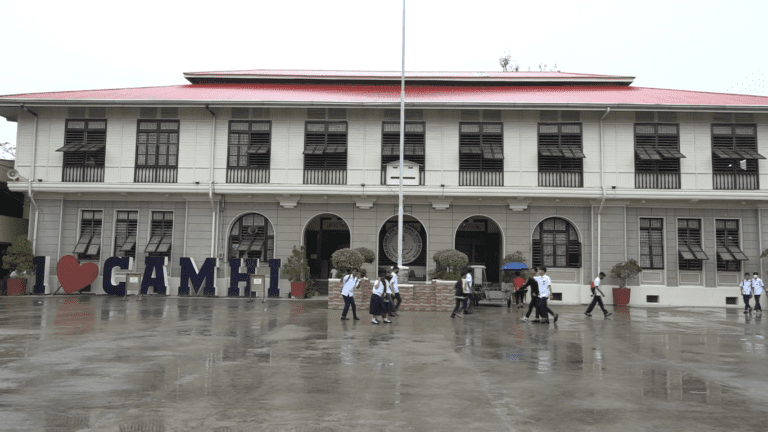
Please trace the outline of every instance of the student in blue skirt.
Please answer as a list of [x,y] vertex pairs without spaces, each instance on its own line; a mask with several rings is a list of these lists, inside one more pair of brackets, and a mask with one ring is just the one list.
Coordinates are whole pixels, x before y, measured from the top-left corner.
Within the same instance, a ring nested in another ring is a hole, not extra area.
[[378,279],[374,282],[369,311],[372,316],[373,314],[372,324],[380,324],[376,317],[381,316],[384,323],[391,323],[391,321],[387,319],[388,310],[383,300],[385,294],[387,282],[386,279],[386,272],[380,270]]

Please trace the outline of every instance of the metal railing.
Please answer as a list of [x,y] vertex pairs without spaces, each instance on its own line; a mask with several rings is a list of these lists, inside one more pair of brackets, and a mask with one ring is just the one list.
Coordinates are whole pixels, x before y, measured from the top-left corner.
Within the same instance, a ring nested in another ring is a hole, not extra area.
[[64,182],[104,182],[104,174],[105,168],[102,166],[64,166],[62,180]]
[[135,177],[134,182],[139,183],[177,183],[177,167],[135,167]]
[[583,187],[583,173],[579,172],[541,172],[540,170],[538,177],[538,183],[540,187]]
[[713,188],[716,190],[754,190],[759,188],[758,173],[713,173]]
[[640,189],[680,189],[680,173],[650,173],[636,172],[635,177],[635,188]]
[[304,169],[304,184],[330,184],[343,185],[347,183],[347,173],[346,169]]
[[477,171],[459,170],[459,186],[503,186],[503,171]]
[[270,172],[269,168],[255,167],[229,167],[227,170],[227,183],[245,183],[249,184],[258,183],[269,183],[270,176]]

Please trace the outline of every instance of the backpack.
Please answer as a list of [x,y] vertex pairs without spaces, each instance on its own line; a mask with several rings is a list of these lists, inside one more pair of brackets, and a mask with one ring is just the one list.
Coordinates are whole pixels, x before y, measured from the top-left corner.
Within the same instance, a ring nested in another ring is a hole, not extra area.
[[593,294],[594,294],[595,290],[595,286],[594,281],[593,281],[590,286],[590,289]]

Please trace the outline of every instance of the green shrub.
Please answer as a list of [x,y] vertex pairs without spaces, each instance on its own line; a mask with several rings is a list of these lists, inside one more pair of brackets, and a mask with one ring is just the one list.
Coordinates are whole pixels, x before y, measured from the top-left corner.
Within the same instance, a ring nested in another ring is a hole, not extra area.
[[630,259],[625,262],[618,263],[612,268],[611,272],[611,276],[619,280],[619,288],[626,288],[626,284],[628,280],[633,278],[639,274],[642,270],[637,261],[633,259]]
[[310,271],[306,257],[306,250],[304,245],[299,250],[295,245],[292,251],[292,255],[288,258],[283,266],[283,274],[292,282],[305,282],[309,279]]
[[26,235],[20,235],[13,240],[12,244],[7,250],[6,255],[2,258],[3,268],[12,271],[22,273],[27,276],[34,272],[33,260],[34,256],[32,251],[31,244]]
[[436,266],[430,273],[430,279],[457,280],[460,278],[460,271],[467,265],[468,261],[467,255],[455,249],[448,249],[444,250],[438,251],[433,256]]
[[358,251],[347,248],[336,250],[332,255],[331,260],[332,264],[342,275],[347,273],[351,270],[360,269],[364,261],[364,257]]
[[374,262],[376,257],[375,253],[372,249],[365,247],[361,247],[354,249],[354,250],[361,254],[362,258],[363,256],[364,263],[369,263],[369,264]]

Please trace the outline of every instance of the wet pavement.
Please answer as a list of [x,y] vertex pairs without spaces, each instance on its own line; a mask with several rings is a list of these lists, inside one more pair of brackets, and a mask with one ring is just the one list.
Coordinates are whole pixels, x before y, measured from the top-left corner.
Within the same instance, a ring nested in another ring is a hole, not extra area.
[[328,310],[324,300],[274,300],[250,303],[241,299],[174,298],[146,297],[141,301],[100,296],[38,297],[0,297],[0,430],[63,431],[198,431],[310,430],[345,431],[375,430],[572,431],[612,430],[629,431],[675,431],[768,430],[768,365],[766,333],[768,318],[747,317],[738,309],[698,308],[615,308],[613,319],[583,316],[584,306],[553,306],[561,315],[556,326],[520,322],[521,309],[482,305],[471,317],[452,319],[444,312],[404,312],[390,325],[372,325],[367,312],[361,321],[340,321],[339,310]]

